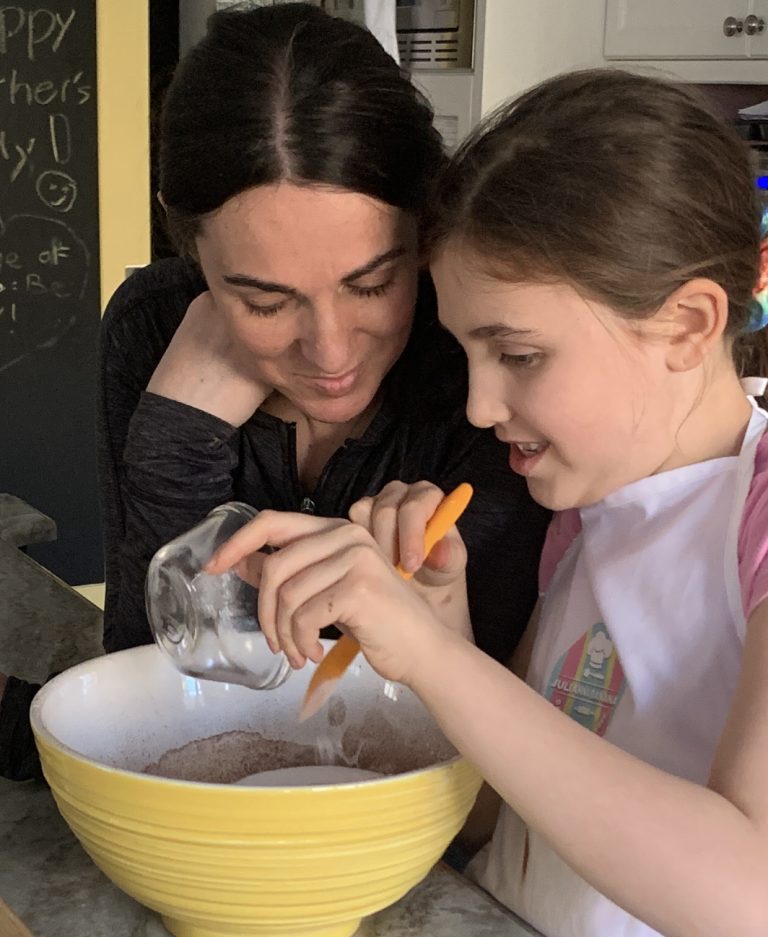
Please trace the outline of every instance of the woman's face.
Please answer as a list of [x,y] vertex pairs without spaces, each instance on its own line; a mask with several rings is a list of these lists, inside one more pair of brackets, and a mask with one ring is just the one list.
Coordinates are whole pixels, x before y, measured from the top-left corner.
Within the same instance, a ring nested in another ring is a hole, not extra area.
[[231,199],[203,221],[196,243],[200,262],[214,300],[253,367],[254,375],[284,396],[304,415],[329,424],[351,421],[369,406],[383,379],[403,351],[410,333],[417,292],[417,238],[415,222],[401,211],[365,195],[335,188],[282,183],[254,188]]

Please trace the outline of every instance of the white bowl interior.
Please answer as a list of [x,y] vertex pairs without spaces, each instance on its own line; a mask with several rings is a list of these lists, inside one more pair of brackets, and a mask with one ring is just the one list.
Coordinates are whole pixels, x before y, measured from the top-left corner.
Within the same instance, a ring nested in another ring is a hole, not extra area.
[[256,772],[307,764],[340,764],[391,775],[451,760],[456,754],[418,698],[405,687],[382,680],[360,655],[351,665],[328,704],[306,723],[298,723],[298,713],[314,664],[292,673],[286,683],[273,690],[257,691],[237,685],[192,678],[179,673],[156,646],[148,645],[90,660],[60,674],[40,691],[32,705],[32,723],[38,732],[79,755],[114,768],[154,773],[189,781],[229,783]]

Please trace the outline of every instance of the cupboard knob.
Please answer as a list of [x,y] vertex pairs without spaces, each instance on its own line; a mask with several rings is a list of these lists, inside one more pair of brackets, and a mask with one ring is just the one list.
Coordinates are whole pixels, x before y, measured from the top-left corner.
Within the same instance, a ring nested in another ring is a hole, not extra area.
[[744,28],[744,22],[732,16],[728,16],[723,23],[723,32],[726,37],[732,37],[742,33]]

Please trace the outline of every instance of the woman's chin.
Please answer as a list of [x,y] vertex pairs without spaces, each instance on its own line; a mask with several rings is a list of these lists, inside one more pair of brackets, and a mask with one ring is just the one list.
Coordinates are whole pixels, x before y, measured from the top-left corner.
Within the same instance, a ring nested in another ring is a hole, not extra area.
[[318,395],[312,398],[294,402],[297,407],[310,419],[325,423],[334,424],[350,423],[358,418],[368,409],[376,395],[377,389],[368,389],[363,391],[358,390],[351,394],[339,397],[326,397]]

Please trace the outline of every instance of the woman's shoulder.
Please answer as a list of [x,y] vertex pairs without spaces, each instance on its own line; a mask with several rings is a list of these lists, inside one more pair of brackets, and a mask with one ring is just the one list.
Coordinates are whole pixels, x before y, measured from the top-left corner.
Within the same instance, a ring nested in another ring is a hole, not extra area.
[[102,368],[108,371],[121,372],[127,369],[145,384],[169,344],[191,301],[207,287],[198,266],[179,258],[174,257],[160,260],[138,269],[125,279],[110,299],[101,322],[100,339]]

